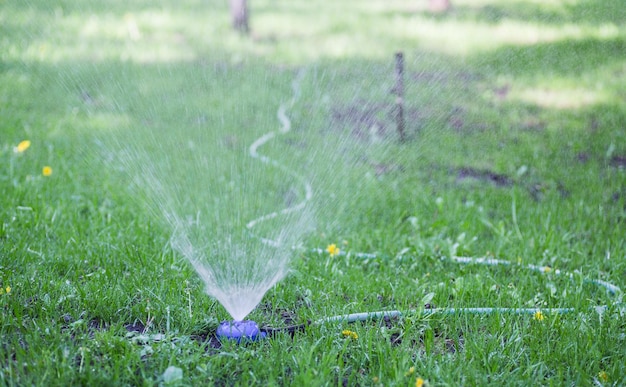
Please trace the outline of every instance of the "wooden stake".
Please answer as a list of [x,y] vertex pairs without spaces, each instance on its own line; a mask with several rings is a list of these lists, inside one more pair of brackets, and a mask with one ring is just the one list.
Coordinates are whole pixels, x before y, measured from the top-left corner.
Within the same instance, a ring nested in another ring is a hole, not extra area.
[[404,99],[404,84],[403,80],[404,64],[403,52],[397,52],[395,55],[395,59],[396,63],[395,70],[396,84],[394,89],[396,96],[396,117],[397,129],[401,143],[406,140],[405,128],[405,124],[403,111]]

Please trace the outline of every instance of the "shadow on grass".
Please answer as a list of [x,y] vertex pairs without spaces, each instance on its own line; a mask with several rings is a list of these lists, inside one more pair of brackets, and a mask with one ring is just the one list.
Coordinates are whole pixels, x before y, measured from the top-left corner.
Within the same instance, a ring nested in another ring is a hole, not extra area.
[[526,46],[515,45],[502,47],[489,54],[482,53],[469,60],[470,66],[474,65],[479,68],[484,68],[489,72],[519,76],[526,78],[536,75],[553,75],[574,77],[588,71],[598,70],[602,66],[617,63],[622,63],[626,58],[626,41],[618,38],[610,39],[596,39],[589,38],[577,40],[569,39],[548,43],[543,43]]

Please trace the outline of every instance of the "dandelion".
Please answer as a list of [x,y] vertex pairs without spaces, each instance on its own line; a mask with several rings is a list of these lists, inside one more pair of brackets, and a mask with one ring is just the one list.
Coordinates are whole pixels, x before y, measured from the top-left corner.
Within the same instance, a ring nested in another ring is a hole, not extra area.
[[331,255],[329,256],[333,257],[339,254],[340,250],[336,245],[335,243],[331,244],[326,248],[326,251]]
[[4,288],[0,287],[0,295],[9,294],[11,292],[11,288],[10,286],[6,286],[6,288]]
[[51,167],[49,166],[44,166],[42,170],[42,171],[43,176],[50,176],[52,173],[53,172]]
[[406,374],[405,375],[405,376],[409,376],[413,374],[414,374],[415,370],[415,367],[411,366],[413,367],[410,367]]
[[552,270],[552,268],[548,266],[544,266],[543,269],[544,273],[550,273]]
[[420,377],[416,378],[415,387],[421,387],[425,386],[425,382],[426,383],[424,379]]
[[543,321],[545,318],[544,314],[539,310],[533,314],[533,319],[537,321]]
[[14,148],[14,152],[17,153],[22,153],[27,150],[30,146],[31,145],[31,141],[29,140],[23,140],[25,141],[22,141]]
[[358,334],[355,332],[347,329],[342,331],[342,335],[345,337],[349,337],[356,340],[357,338],[358,340]]
[[609,379],[608,374],[604,371],[600,371],[598,374],[598,378],[603,382],[608,382]]

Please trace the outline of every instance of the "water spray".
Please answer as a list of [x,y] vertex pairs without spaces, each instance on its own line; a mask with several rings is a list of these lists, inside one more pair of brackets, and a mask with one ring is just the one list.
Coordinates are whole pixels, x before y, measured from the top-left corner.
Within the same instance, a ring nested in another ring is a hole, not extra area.
[[[267,133],[255,140],[249,147],[249,153],[252,158],[256,159],[265,164],[270,165],[286,173],[293,178],[299,181],[303,185],[305,193],[304,199],[300,202],[278,211],[263,215],[255,219],[251,220],[246,224],[246,228],[250,231],[254,228],[256,224],[284,215],[297,211],[303,210],[306,205],[313,197],[313,190],[311,185],[305,178],[298,174],[293,170],[264,155],[258,153],[258,148],[274,138],[278,135],[288,133],[291,129],[291,121],[287,115],[287,110],[293,107],[299,97],[300,89],[299,84],[305,72],[300,71],[292,83],[292,88],[293,94],[291,99],[287,102],[280,105],[277,112],[277,118],[280,123],[279,129]],[[244,320],[242,321],[224,321],[217,327],[216,336],[222,340],[235,340],[237,343],[260,340],[267,336],[267,332],[260,329],[257,323],[251,320]],[[283,246],[280,241],[257,236],[266,245],[277,248]]]

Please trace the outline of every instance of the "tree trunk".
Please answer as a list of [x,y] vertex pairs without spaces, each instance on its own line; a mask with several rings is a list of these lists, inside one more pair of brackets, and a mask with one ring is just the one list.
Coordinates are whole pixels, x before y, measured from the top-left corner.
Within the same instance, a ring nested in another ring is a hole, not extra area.
[[236,30],[242,33],[247,34],[249,33],[249,16],[247,4],[247,0],[229,0],[230,5],[230,9],[233,27]]

